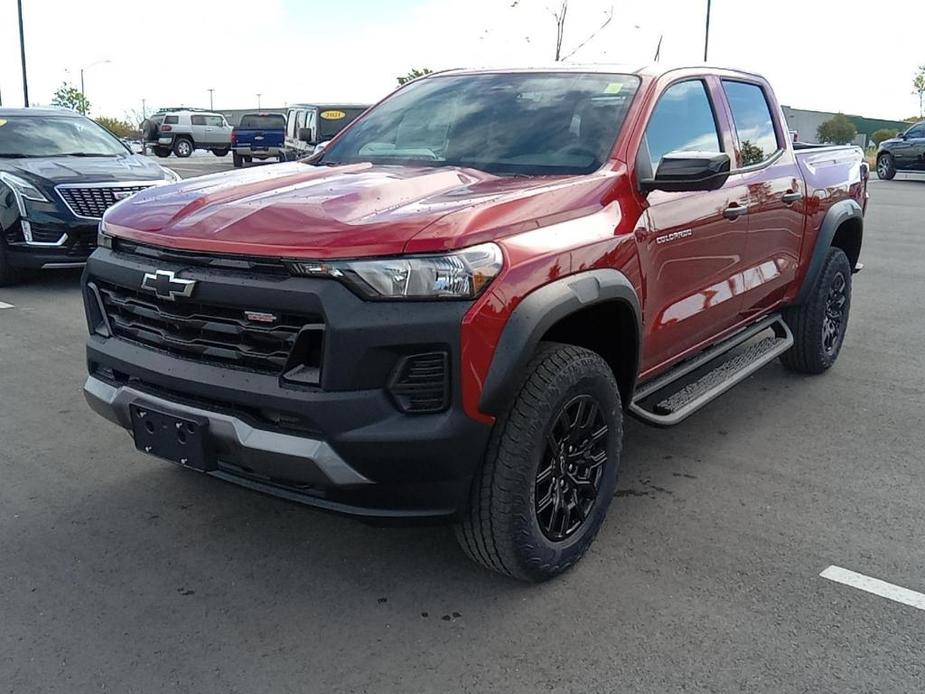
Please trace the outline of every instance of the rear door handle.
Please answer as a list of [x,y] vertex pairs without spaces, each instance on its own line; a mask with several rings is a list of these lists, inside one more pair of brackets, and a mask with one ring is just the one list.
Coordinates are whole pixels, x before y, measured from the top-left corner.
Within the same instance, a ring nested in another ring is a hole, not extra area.
[[732,205],[723,210],[723,215],[726,219],[733,220],[737,219],[741,216],[747,214],[748,210],[748,206]]
[[782,201],[786,204],[791,204],[801,200],[804,196],[799,192],[789,191],[782,196]]

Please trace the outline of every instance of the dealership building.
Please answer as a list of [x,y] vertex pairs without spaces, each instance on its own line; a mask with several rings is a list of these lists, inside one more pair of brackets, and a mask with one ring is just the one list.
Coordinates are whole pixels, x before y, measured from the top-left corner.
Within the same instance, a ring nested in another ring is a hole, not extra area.
[[[789,106],[781,106],[790,130],[798,132],[798,139],[803,142],[814,143],[819,143],[816,133],[820,125],[836,115],[835,113],[796,109]],[[845,114],[857,128],[858,134],[855,143],[863,147],[872,143],[872,134],[879,130],[884,129],[903,131],[910,126],[909,122],[868,118],[849,114]]]

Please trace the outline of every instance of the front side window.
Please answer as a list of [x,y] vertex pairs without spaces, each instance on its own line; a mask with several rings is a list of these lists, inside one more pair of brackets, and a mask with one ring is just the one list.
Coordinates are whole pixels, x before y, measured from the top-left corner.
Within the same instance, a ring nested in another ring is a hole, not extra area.
[[729,80],[723,80],[723,86],[732,114],[741,153],[743,166],[752,166],[766,161],[781,148],[777,138],[769,105],[763,90],[759,85]]
[[13,158],[23,157],[78,156],[111,156],[127,154],[126,147],[110,133],[89,119],[63,116],[17,116],[0,117],[0,157]]
[[661,96],[653,111],[645,132],[644,146],[647,150],[652,173],[656,172],[662,157],[671,152],[721,152],[720,140],[713,110],[703,80],[689,80],[671,85]]
[[225,122],[223,117],[218,115],[214,115],[212,116],[206,116],[204,117],[206,125],[212,127],[225,127]]
[[[599,168],[609,156],[639,82],[633,75],[594,73],[525,73],[449,75],[421,79],[407,86],[368,113],[333,143],[316,163],[371,163],[469,167],[497,174],[561,175],[589,173]],[[324,129],[324,113],[320,113],[319,124]]]
[[919,124],[910,129],[906,134],[908,138],[925,138],[925,125]]

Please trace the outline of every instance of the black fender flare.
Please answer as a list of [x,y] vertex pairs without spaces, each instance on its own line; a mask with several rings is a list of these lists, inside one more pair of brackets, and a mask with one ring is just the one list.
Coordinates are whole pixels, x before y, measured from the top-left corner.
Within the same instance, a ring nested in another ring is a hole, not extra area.
[[859,204],[853,199],[847,199],[834,204],[828,211],[822,222],[809,262],[809,266],[796,301],[797,304],[803,303],[808,297],[817,277],[821,271],[828,251],[831,246],[836,233],[840,226],[847,221],[857,219],[863,227],[863,211]]
[[479,405],[480,411],[497,416],[502,414],[522,382],[525,369],[544,334],[560,320],[576,312],[601,303],[615,301],[625,303],[631,310],[636,320],[636,362],[633,373],[638,374],[642,317],[639,299],[634,286],[622,272],[614,269],[596,269],[582,272],[564,277],[545,285],[527,295],[516,307],[507,321],[495,350],[482,392]]

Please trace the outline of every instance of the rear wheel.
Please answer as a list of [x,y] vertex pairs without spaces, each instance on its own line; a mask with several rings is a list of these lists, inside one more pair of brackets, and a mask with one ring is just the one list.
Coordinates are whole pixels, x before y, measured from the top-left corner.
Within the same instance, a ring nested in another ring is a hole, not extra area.
[[457,528],[457,537],[464,551],[475,561],[496,572],[527,581],[544,581],[565,572],[583,556],[598,532],[615,491],[622,438],[622,411],[619,391],[609,366],[598,354],[582,348],[554,343],[543,343],[531,361],[523,387],[507,413],[496,424],[482,470],[475,476],[466,517]]
[[180,139],[177,139],[173,146],[173,151],[176,156],[180,158],[186,158],[190,157],[194,149],[192,142],[184,137]]
[[233,164],[234,168],[241,168],[243,165],[243,157],[237,153],[233,153]]
[[885,180],[892,180],[896,174],[895,162],[891,154],[881,154],[877,160],[877,170],[878,178]]
[[783,316],[794,336],[794,345],[781,356],[781,361],[787,368],[800,373],[821,374],[834,364],[840,352],[846,332],[851,300],[851,265],[844,251],[838,248],[830,248],[823,266],[809,296],[802,304],[785,309]]

